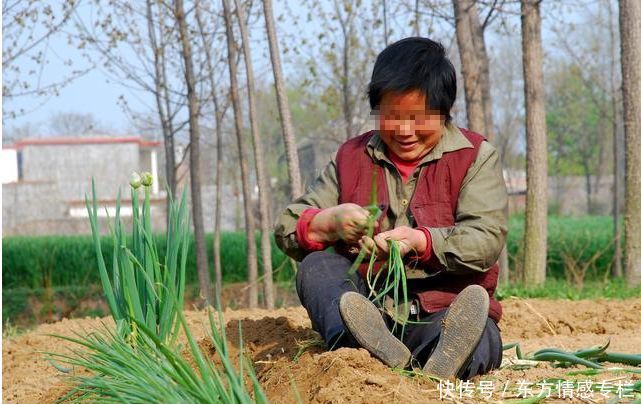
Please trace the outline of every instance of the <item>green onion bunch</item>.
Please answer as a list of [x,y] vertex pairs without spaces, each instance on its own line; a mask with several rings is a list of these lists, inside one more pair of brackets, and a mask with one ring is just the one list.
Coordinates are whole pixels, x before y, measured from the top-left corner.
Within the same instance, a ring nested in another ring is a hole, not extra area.
[[[75,387],[58,401],[87,401],[137,403],[159,402],[192,403],[266,403],[267,399],[259,383],[251,362],[244,357],[241,337],[238,369],[233,366],[224,328],[222,313],[218,307],[218,326],[210,309],[209,314],[210,331],[209,338],[223,366],[217,366],[203,353],[188,326],[183,311],[186,261],[189,235],[189,224],[185,192],[179,204],[170,199],[166,255],[161,263],[152,235],[150,201],[151,175],[135,175],[131,178],[133,221],[131,248],[127,243],[120,217],[120,194],[117,199],[115,223],[111,229],[114,245],[111,279],[107,272],[101,249],[95,184],[92,180],[92,203],[86,200],[102,283],[112,315],[117,324],[115,333],[106,327],[101,331],[73,337],[57,336],[81,346],[66,354],[49,352],[45,354],[54,367],[65,373],[70,373],[74,367],[80,367],[89,371],[89,375],[81,373],[70,376]],[[183,355],[176,339],[182,328],[188,347],[187,356]],[[141,209],[137,193],[140,185],[144,186],[144,198]],[[57,362],[72,366],[63,369]],[[251,391],[246,384],[246,377],[250,381]]]
[[[185,191],[178,205],[170,196],[168,224],[166,243],[166,253],[162,264],[152,234],[150,200],[150,188],[153,180],[148,172],[140,176],[134,173],[131,179],[132,227],[131,246],[127,242],[127,238],[124,233],[120,215],[120,192],[117,198],[114,226],[110,228],[113,241],[113,259],[111,265],[111,279],[108,273],[101,248],[95,183],[92,179],[92,202],[86,201],[97,258],[101,281],[111,313],[117,325],[117,332],[135,339],[140,323],[144,325],[163,341],[175,336],[176,317],[184,302],[185,271],[189,241],[189,218]],[[138,187],[144,187],[144,199],[140,207]]]
[[375,259],[375,254],[371,255],[366,278],[367,285],[370,291],[369,298],[372,302],[378,305],[385,312],[385,296],[391,297],[393,302],[393,308],[386,313],[394,319],[392,331],[393,333],[400,321],[402,328],[401,336],[403,335],[405,326],[409,313],[409,306],[407,279],[405,269],[405,265],[400,250],[400,246],[398,240],[387,240],[389,248],[389,255],[387,261],[375,275],[373,275],[373,270]]
[[[376,259],[376,250],[370,255],[366,280],[370,293],[367,297],[395,320],[392,330],[394,332],[400,320],[402,327],[401,337],[403,335],[405,324],[408,323],[409,305],[407,281],[403,259],[400,252],[400,246],[398,240],[387,240],[389,247],[389,255],[387,260],[374,276],[373,272]],[[377,205],[377,171],[373,170],[372,176],[370,198],[370,205],[365,207],[369,214],[366,225],[366,235],[372,239],[376,221],[380,218],[382,211]],[[361,248],[358,255],[350,268],[350,274],[355,273],[363,261],[367,252],[365,248]],[[391,311],[385,309],[385,296],[390,296],[393,301],[393,307]]]
[[618,364],[637,366],[641,366],[641,354],[616,353],[607,351],[610,341],[605,344],[575,351],[567,351],[555,348],[545,348],[528,355],[524,355],[518,343],[507,344],[503,346],[503,350],[515,348],[517,359],[528,362],[538,362],[542,361],[551,362],[556,366],[565,367],[573,365],[581,365],[593,369],[603,369],[603,362]]
[[[143,323],[133,320],[140,332],[131,337],[111,332],[108,328],[85,336],[77,334],[73,337],[57,336],[82,346],[68,354],[48,353],[47,356],[51,363],[64,373],[72,371],[55,364],[54,360],[74,367],[79,366],[92,372],[90,376],[79,374],[70,378],[76,387],[58,401],[89,401],[133,403],[167,402],[178,403],[267,403],[266,397],[259,383],[250,361],[246,360],[241,348],[238,371],[232,363],[221,317],[217,327],[210,310],[209,319],[211,328],[210,339],[222,362],[222,371],[203,353],[187,325],[183,312],[178,310],[178,320],[187,338],[191,363],[180,351],[180,346],[169,346]],[[245,382],[245,375],[249,378],[253,392],[248,391]]]

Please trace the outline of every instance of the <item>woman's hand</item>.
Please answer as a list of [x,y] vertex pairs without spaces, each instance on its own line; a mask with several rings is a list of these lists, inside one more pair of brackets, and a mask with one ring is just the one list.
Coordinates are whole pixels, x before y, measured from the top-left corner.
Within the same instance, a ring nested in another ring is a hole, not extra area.
[[368,211],[356,204],[350,203],[345,203],[330,208],[324,209],[313,218],[308,231],[308,237],[312,240],[322,242],[334,242],[338,240],[343,240],[349,243],[355,243],[363,237],[367,231],[367,223],[369,215]]
[[402,226],[397,228],[384,232],[378,234],[372,238],[365,236],[359,241],[360,246],[370,255],[375,251],[378,258],[383,259],[387,258],[389,254],[389,245],[387,240],[395,240],[399,242],[401,257],[411,252],[418,256],[422,256],[427,247],[427,239],[422,231],[406,226]]

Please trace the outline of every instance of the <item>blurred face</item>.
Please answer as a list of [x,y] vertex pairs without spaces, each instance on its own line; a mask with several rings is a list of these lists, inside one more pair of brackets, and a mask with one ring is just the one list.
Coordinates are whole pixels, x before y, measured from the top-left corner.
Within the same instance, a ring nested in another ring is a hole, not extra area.
[[426,103],[427,99],[425,94],[418,90],[411,90],[403,93],[390,92],[383,94],[378,113],[378,127],[380,136],[386,146],[402,160],[411,161],[421,159],[438,143],[443,133],[445,120],[439,111],[429,110]]

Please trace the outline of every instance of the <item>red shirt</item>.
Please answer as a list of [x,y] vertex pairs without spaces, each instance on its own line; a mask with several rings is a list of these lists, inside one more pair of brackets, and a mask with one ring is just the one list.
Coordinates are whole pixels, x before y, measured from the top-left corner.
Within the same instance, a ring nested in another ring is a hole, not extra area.
[[401,159],[394,153],[388,149],[386,153],[387,156],[392,162],[399,172],[401,176],[404,184],[406,183],[416,167],[418,166],[422,158],[414,161],[406,161]]

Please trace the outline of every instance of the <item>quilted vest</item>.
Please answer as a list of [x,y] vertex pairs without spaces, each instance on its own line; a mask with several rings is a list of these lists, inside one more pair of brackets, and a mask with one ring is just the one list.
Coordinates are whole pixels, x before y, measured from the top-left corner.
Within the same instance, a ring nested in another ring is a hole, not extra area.
[[[476,133],[460,128],[461,132],[471,143],[474,148],[466,148],[444,153],[441,158],[423,165],[409,206],[410,224],[414,218],[417,226],[436,227],[450,227],[455,225],[458,198],[462,183],[469,168],[476,159],[480,144],[484,141],[484,137]],[[376,163],[368,153],[367,144],[375,132],[371,131],[345,142],[339,149],[336,157],[339,191],[339,203],[354,203],[364,207],[370,204],[373,173],[376,169],[377,201],[383,213],[380,220],[386,216],[389,205],[389,198],[385,175],[384,167]],[[502,313],[502,307],[494,297],[499,271],[498,264],[495,264],[485,272],[471,272],[467,274],[454,274],[444,271],[433,276],[422,279],[408,280],[408,286],[417,297],[424,312],[432,313],[447,308],[458,294],[467,286],[477,284],[485,288],[490,296],[489,316],[498,322]],[[426,265],[430,273],[445,269],[434,254]],[[353,260],[355,256],[345,245],[337,245],[335,249],[339,253]],[[367,271],[367,265],[363,264],[359,269],[360,275],[364,278]]]

